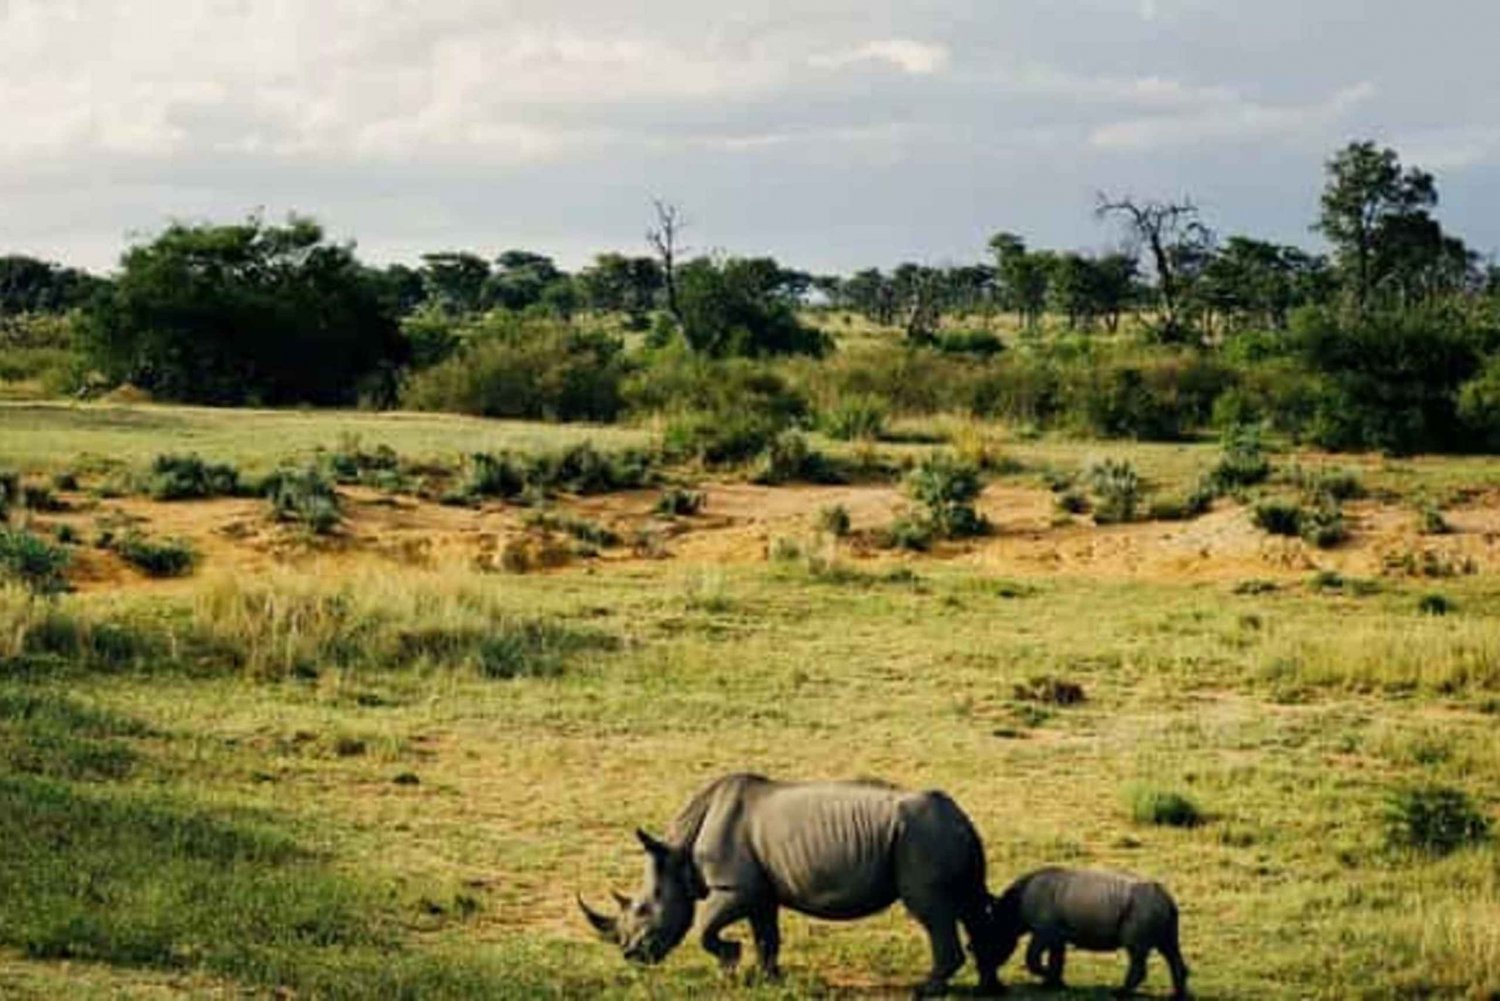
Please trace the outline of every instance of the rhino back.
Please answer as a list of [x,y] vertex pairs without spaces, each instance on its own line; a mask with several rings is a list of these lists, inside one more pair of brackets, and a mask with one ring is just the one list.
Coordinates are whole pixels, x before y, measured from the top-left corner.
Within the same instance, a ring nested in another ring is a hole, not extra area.
[[1122,945],[1122,928],[1131,911],[1135,889],[1142,884],[1135,878],[1118,873],[1090,870],[1046,869],[1031,875],[1022,897],[1022,916],[1028,927],[1051,931],[1081,948],[1092,950],[1114,950]]
[[902,802],[915,795],[872,783],[829,783],[782,785],[758,797],[744,815],[749,845],[781,904],[813,916],[838,919],[866,916],[890,905],[897,896],[893,850],[902,830]]

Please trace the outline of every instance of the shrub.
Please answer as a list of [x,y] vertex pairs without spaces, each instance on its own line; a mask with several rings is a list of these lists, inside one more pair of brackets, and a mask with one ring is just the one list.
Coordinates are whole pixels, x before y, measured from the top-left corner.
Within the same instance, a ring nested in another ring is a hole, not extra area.
[[1075,682],[1049,675],[1039,675],[1031,678],[1023,684],[1016,684],[1013,688],[1014,698],[1023,701],[1038,702],[1061,706],[1070,706],[1085,702],[1085,693],[1083,687]]
[[239,472],[233,465],[208,463],[195,454],[161,454],[154,459],[147,475],[146,492],[155,500],[166,501],[236,495],[240,491]]
[[63,573],[70,559],[66,550],[26,530],[0,526],[0,578],[17,581],[32,591],[41,594],[53,594],[68,590],[68,585]]
[[948,354],[974,355],[987,358],[1000,354],[1004,349],[1004,343],[999,337],[989,331],[973,330],[969,331],[952,331],[940,333],[931,344],[936,350]]
[[818,518],[819,529],[836,538],[841,538],[847,536],[851,530],[851,517],[846,507],[840,503],[821,508]]
[[580,495],[589,495],[641,488],[649,482],[653,471],[651,457],[642,450],[628,449],[612,454],[599,451],[588,440],[556,452],[539,454],[532,459],[525,475],[527,485],[541,492],[559,490]]
[[197,559],[197,554],[187,542],[180,540],[153,540],[133,531],[113,543],[113,549],[123,560],[150,576],[159,578],[184,576],[190,573]]
[[1131,786],[1127,793],[1131,816],[1137,823],[1188,828],[1199,826],[1204,821],[1198,806],[1189,798],[1179,793],[1147,785]]
[[389,475],[398,472],[400,464],[399,456],[390,446],[383,444],[376,446],[374,450],[366,450],[361,446],[357,436],[347,434],[341,440],[337,448],[328,454],[327,461],[330,472],[338,483],[358,483],[368,481],[389,482]]
[[465,497],[490,497],[511,498],[520,494],[527,486],[527,471],[523,461],[508,452],[494,453],[472,453],[469,457],[466,476],[459,494]]
[[621,541],[620,536],[615,531],[586,519],[579,518],[542,511],[532,513],[526,520],[527,526],[545,531],[556,531],[561,532],[589,546],[605,548],[619,545]]
[[1300,534],[1306,541],[1319,548],[1331,548],[1346,540],[1348,536],[1348,531],[1342,512],[1336,503],[1324,499],[1317,504],[1309,511],[1304,511],[1300,520]]
[[600,333],[581,330],[558,321],[524,318],[501,311],[476,318],[456,334],[465,344],[447,359],[411,377],[402,394],[402,402],[413,409],[454,411],[484,416],[564,421],[575,420],[613,421],[625,407],[622,392],[625,368],[620,341]]
[[1275,499],[1268,499],[1257,503],[1252,509],[1252,519],[1255,525],[1270,534],[1295,537],[1301,535],[1303,510],[1299,504],[1291,501]]
[[771,443],[777,432],[777,425],[766,417],[748,413],[693,412],[676,416],[667,425],[664,435],[663,450],[670,457],[678,459],[693,459],[713,465],[745,462],[761,454]]
[[844,441],[877,439],[884,435],[889,414],[885,402],[878,397],[868,394],[856,394],[841,399],[836,406],[822,416],[821,427],[830,437]]
[[658,499],[654,510],[659,514],[671,517],[696,515],[701,509],[706,499],[704,492],[680,487],[671,487],[664,491]]
[[20,502],[20,475],[16,471],[5,469],[0,469],[0,522],[4,522],[8,518],[9,508]]
[[1226,429],[1221,440],[1223,453],[1219,461],[1210,474],[1210,481],[1219,491],[1224,492],[1255,485],[1268,479],[1271,469],[1270,464],[1264,453],[1259,426],[1253,425],[1234,425]]
[[1142,491],[1141,481],[1132,464],[1127,461],[1107,458],[1092,465],[1088,472],[1088,479],[1096,500],[1094,507],[1094,518],[1099,524],[1121,523],[1133,520],[1136,514]]
[[1419,530],[1422,535],[1441,535],[1450,533],[1452,528],[1439,508],[1429,504],[1422,507],[1419,517]]
[[881,532],[879,543],[886,548],[894,548],[920,552],[930,549],[937,534],[931,522],[919,516],[909,513],[898,517]]
[[335,530],[342,518],[337,494],[331,482],[314,465],[303,469],[281,469],[271,475],[262,487],[270,502],[273,516],[276,520],[300,524],[316,535],[329,534]]
[[1433,855],[1445,855],[1465,846],[1488,841],[1491,835],[1491,821],[1475,808],[1466,794],[1460,790],[1439,786],[1430,785],[1397,791],[1388,797],[1384,815],[1386,844],[1394,849],[1417,850]]
[[1419,613],[1432,616],[1443,616],[1455,611],[1457,606],[1451,599],[1440,593],[1429,593],[1420,598],[1417,606]]
[[1065,513],[1073,515],[1082,515],[1088,513],[1091,506],[1087,495],[1082,491],[1075,489],[1069,489],[1057,495],[1055,502],[1058,508]]
[[827,484],[841,483],[845,480],[840,471],[827,456],[809,446],[804,436],[795,431],[787,430],[775,436],[760,455],[757,467],[752,477],[753,481],[760,484],[772,485],[790,482],[805,482]]
[[988,522],[973,506],[983,487],[977,468],[952,456],[936,453],[925,458],[908,476],[906,486],[908,494],[925,508],[926,519],[936,535],[946,538],[961,538],[982,535],[988,531]]

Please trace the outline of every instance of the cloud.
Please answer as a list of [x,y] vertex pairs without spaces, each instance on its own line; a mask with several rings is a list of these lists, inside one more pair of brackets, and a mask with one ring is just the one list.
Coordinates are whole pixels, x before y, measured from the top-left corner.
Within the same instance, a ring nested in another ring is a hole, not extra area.
[[1088,138],[1090,145],[1099,149],[1127,151],[1228,141],[1236,142],[1302,134],[1320,134],[1339,121],[1350,111],[1375,96],[1374,84],[1362,82],[1337,91],[1325,100],[1303,105],[1268,105],[1249,100],[1229,91],[1202,95],[1178,112],[1111,122],[1092,129]]
[[950,52],[944,45],[905,39],[884,39],[865,43],[855,48],[825,53],[816,53],[809,57],[808,64],[819,69],[835,69],[866,62],[884,62],[910,75],[921,76],[933,74],[945,68],[950,58]]

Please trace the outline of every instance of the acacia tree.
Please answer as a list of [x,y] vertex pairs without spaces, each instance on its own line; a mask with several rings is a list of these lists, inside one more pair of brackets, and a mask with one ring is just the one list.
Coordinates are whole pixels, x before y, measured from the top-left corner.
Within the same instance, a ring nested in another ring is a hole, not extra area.
[[1029,252],[1023,238],[1013,233],[1001,232],[990,238],[989,247],[996,261],[996,280],[1002,304],[1017,311],[1024,328],[1033,329],[1039,321],[1046,303],[1051,265],[1050,255]]
[[1325,235],[1334,246],[1337,269],[1357,311],[1363,313],[1382,275],[1382,258],[1389,260],[1391,243],[1409,243],[1438,200],[1433,176],[1415,168],[1403,170],[1395,149],[1377,147],[1371,140],[1350,143],[1326,163],[1327,179],[1321,201],[1321,215],[1313,228]]
[[1095,214],[1100,218],[1118,217],[1123,219],[1132,240],[1144,246],[1150,255],[1155,278],[1160,317],[1157,327],[1162,340],[1174,341],[1186,339],[1189,333],[1183,311],[1193,278],[1206,262],[1213,243],[1212,231],[1200,220],[1198,208],[1188,199],[1176,202],[1151,200],[1138,201],[1128,196],[1113,200],[1101,192]]

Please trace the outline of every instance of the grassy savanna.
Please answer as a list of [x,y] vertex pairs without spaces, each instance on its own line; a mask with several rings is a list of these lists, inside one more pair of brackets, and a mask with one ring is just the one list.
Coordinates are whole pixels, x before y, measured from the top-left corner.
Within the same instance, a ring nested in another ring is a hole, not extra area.
[[[758,529],[793,542],[763,547],[716,542],[737,530],[736,488],[711,485],[704,515],[681,520],[661,559],[616,557],[543,573],[479,572],[470,559],[407,560],[358,543],[375,511],[349,504],[347,536],[284,566],[238,561],[233,539],[208,552],[193,576],[163,589],[126,576],[55,599],[0,591],[0,990],[23,997],[226,995],[287,987],[306,997],[636,996],[898,993],[926,970],[925,940],[901,912],[844,926],[785,919],[785,987],[727,985],[691,940],[660,969],[634,970],[588,934],[572,900],[579,889],[598,905],[639,876],[633,826],[659,831],[700,783],[731,769],[794,777],[872,775],[952,793],[986,838],[993,890],[1028,868],[1049,863],[1119,867],[1164,880],[1181,904],[1193,989],[1200,998],[1490,996],[1500,988],[1500,860],[1491,841],[1436,855],[1389,841],[1387,812],[1400,792],[1433,784],[1466,792],[1479,813],[1494,818],[1500,765],[1500,591],[1491,572],[1343,577],[1385,520],[1412,518],[1411,499],[1366,500],[1347,552],[1307,553],[1326,573],[1248,555],[1233,575],[1139,572],[1107,558],[1110,546],[1158,539],[1164,525],[1017,524],[1005,512],[1048,492],[1029,482],[1050,464],[1069,471],[1094,454],[1127,456],[1165,488],[1193,479],[1216,461],[1213,447],[1025,441],[984,425],[943,432],[958,449],[963,435],[990,436],[1028,467],[987,494],[996,535],[925,556],[867,556],[853,543],[810,538],[820,506],[842,488],[778,487],[753,496]],[[407,440],[361,424],[409,418],[142,409],[188,430],[188,446],[162,428],[93,431],[76,422],[46,450],[4,417],[0,459],[34,473],[70,468],[84,452],[141,461],[170,448],[265,467],[349,433],[419,455],[526,444],[529,427],[431,417]],[[1411,459],[1416,493],[1487,483],[1461,460]],[[1072,997],[1100,997],[1120,981],[1123,959],[1071,956]],[[222,502],[128,503],[151,531]],[[1196,826],[1155,826],[1140,809],[1173,794],[1192,803]],[[1080,556],[1055,573],[1012,557],[1020,544],[1069,547]],[[1481,510],[1463,510],[1451,539],[1485,556]],[[1215,533],[1253,532],[1238,502],[1223,499],[1210,517]],[[496,519],[413,501],[407,516]],[[1394,464],[1344,459],[1371,483]],[[1053,681],[1081,686],[1082,702],[1048,698]],[[1041,997],[1014,960],[1004,979]],[[85,422],[94,409],[37,412]],[[1165,972],[1157,962],[1147,988],[1164,994]],[[876,514],[850,501],[857,530]],[[270,426],[305,426],[268,442]],[[562,497],[557,509],[596,510]]]

